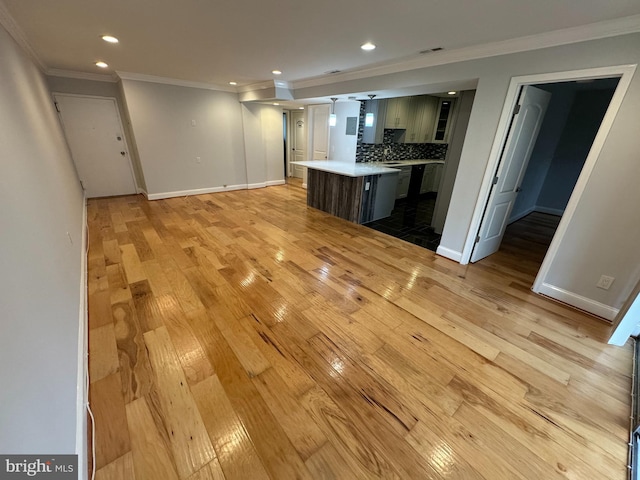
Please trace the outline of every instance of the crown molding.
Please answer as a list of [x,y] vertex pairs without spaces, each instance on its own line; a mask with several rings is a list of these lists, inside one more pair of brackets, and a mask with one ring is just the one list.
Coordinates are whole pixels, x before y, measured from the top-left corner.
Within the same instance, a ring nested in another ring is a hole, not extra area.
[[271,88],[274,88],[274,80],[267,80],[260,82],[236,87],[239,93],[249,92]]
[[502,41],[451,50],[445,50],[428,54],[407,60],[389,63],[332,75],[328,77],[317,77],[293,82],[293,89],[319,86],[418,69],[428,67],[528,51],[605,38],[640,32],[640,14],[626,17],[538,34]]
[[68,78],[96,81],[113,83],[117,83],[119,80],[118,76],[114,74],[109,75],[107,74],[101,74],[82,72],[68,70],[58,69],[47,69],[45,73],[49,76]]
[[2,0],[0,0],[0,23],[18,44],[27,54],[36,65],[42,72],[45,72],[47,68],[43,61],[39,57],[29,42],[26,36],[15,20]]
[[233,86],[212,84],[207,83],[177,79],[165,77],[142,74],[130,72],[116,71],[117,76],[121,79],[126,80],[131,80],[162,84],[185,87],[202,89],[219,91],[237,93],[237,89]]

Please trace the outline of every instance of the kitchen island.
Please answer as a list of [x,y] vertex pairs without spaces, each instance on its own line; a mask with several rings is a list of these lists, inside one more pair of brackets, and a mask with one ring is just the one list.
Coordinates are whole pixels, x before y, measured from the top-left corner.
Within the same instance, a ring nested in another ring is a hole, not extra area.
[[397,168],[386,167],[380,164],[343,162],[327,160],[309,161],[291,162],[308,168],[307,182],[307,205],[341,218],[357,223],[365,223],[389,216],[394,206],[399,173]]

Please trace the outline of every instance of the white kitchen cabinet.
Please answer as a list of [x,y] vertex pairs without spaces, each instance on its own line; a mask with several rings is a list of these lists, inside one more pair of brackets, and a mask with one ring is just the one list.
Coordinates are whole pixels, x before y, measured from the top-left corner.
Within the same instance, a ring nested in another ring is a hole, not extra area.
[[426,164],[421,185],[420,192],[421,194],[426,193],[433,191],[433,185],[434,181],[435,169],[434,170],[435,165],[431,164]]
[[384,127],[388,129],[406,129],[407,127],[409,116],[409,110],[411,97],[400,97],[398,98],[392,98],[387,100],[386,117]]
[[409,109],[409,117],[404,143],[427,143],[431,142],[436,112],[438,101],[437,97],[423,95],[411,97]]
[[406,167],[401,167],[396,191],[396,199],[406,198],[408,194],[409,185],[411,176],[412,169],[411,165]]
[[440,182],[442,175],[444,164],[426,164],[421,185],[420,193],[438,192]]
[[[371,144],[382,144],[384,132],[387,106],[387,102],[386,98],[381,100],[369,100],[365,102],[365,121],[363,133],[362,143]],[[367,115],[369,115],[372,120],[372,125],[367,127]]]

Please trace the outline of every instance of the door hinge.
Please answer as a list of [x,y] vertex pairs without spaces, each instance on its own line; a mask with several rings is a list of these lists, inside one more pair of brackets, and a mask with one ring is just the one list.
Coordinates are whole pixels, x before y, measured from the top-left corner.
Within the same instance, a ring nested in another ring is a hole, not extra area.
[[54,102],[54,104],[55,108],[58,113],[61,113],[61,111],[60,111],[58,102]]
[[498,182],[498,178],[500,177],[496,176],[495,176],[492,182],[492,185],[496,185]]
[[475,241],[475,243],[479,243],[480,239],[480,235],[477,235]]
[[517,115],[519,113],[521,106],[520,104],[517,104],[514,109],[513,114],[513,115]]

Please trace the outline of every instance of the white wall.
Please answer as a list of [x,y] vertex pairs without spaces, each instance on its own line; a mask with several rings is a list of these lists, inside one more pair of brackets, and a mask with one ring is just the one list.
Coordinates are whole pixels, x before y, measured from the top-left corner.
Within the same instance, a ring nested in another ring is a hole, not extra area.
[[[467,237],[471,234],[470,227],[511,77],[617,65],[637,64],[640,60],[640,34],[626,35],[513,54],[455,63],[295,90],[297,98],[324,97],[344,93],[478,79],[476,96],[441,244],[453,256],[461,254]],[[640,75],[636,73],[583,194],[582,200],[569,227],[558,256],[546,280],[556,287],[618,309],[638,278],[633,266],[640,264],[640,224],[637,220],[637,207],[640,203],[640,162],[636,159],[640,147],[640,114]],[[598,289],[594,285],[603,272],[617,278],[609,291]]]
[[250,188],[262,187],[279,183],[284,183],[284,172],[283,113],[282,108],[274,106],[261,104],[243,103],[242,108],[242,118],[243,122],[247,177],[247,182]]
[[76,453],[77,390],[81,281],[83,194],[43,75],[23,53],[4,29],[0,27],[0,199],[2,206],[0,210],[0,332],[0,453]]
[[[124,99],[127,107],[148,193],[152,195],[161,195],[179,192],[190,193],[194,191],[226,186],[246,186],[247,179],[244,150],[243,127],[241,108],[236,94],[203,89],[192,88],[130,80],[122,80]],[[199,156],[201,163],[196,163]]]
[[[357,142],[357,122],[360,110],[360,102],[356,101],[341,101],[335,103],[336,125],[330,128],[329,143],[329,159],[332,160],[355,163]],[[346,135],[346,127],[347,117],[356,117],[356,135]]]

